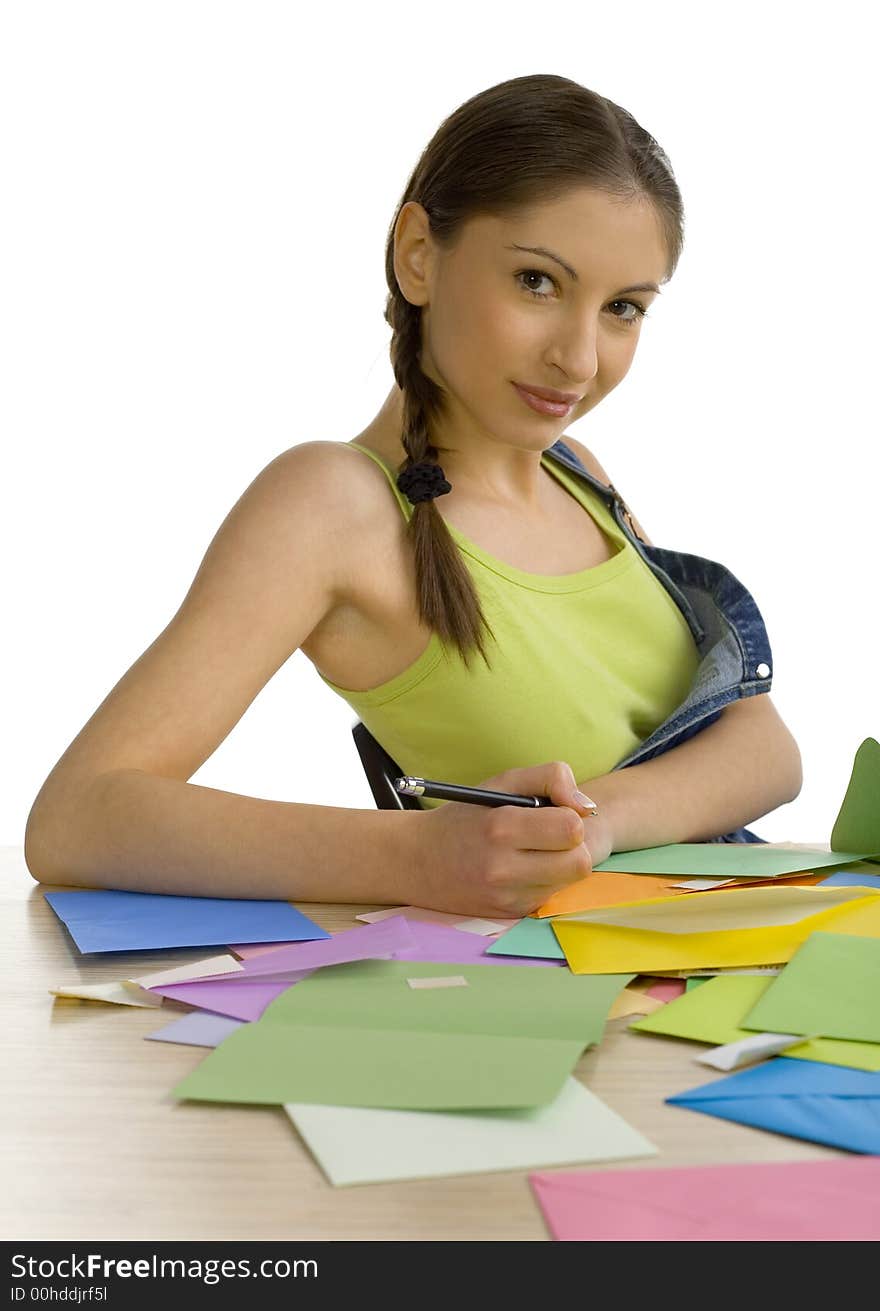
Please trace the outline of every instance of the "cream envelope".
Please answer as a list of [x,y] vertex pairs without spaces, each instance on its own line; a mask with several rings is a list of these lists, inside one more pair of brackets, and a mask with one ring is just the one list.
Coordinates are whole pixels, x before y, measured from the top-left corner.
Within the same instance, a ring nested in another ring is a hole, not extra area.
[[64,985],[49,989],[50,994],[59,997],[101,1001],[116,1004],[148,1008],[156,1008],[162,1005],[162,998],[151,993],[137,985],[128,981],[111,981],[91,984],[80,983]]
[[633,1015],[645,1016],[663,1008],[667,1003],[636,989],[625,987],[615,999],[608,1013],[608,1020],[623,1018]]
[[154,971],[144,975],[134,976],[128,981],[146,989],[193,980],[226,975],[243,971],[244,967],[241,961],[226,952],[218,955],[162,970]]
[[780,885],[771,887],[757,888],[737,888],[690,894],[686,897],[662,897],[617,906],[599,907],[556,918],[555,923],[585,922],[612,925],[655,932],[683,934],[721,932],[737,929],[792,924],[806,917],[871,895],[871,889],[856,887],[800,887]]

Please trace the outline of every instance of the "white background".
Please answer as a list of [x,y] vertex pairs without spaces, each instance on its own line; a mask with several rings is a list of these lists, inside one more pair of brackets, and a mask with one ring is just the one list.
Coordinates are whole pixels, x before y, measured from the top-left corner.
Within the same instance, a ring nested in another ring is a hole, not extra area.
[[[775,655],[772,698],[801,745],[806,781],[798,799],[751,826],[768,840],[828,840],[861,739],[880,734],[876,565],[877,84],[869,5],[587,3],[324,6],[248,2],[26,3],[5,4],[0,21],[0,218],[3,477],[3,729],[0,843],[21,844],[27,811],[45,776],[100,701],[174,615],[217,527],[251,480],[277,453],[305,439],[350,440],[373,416],[391,384],[383,263],[384,237],[408,174],[441,120],[470,95],[506,78],[542,71],[572,77],[629,109],[668,152],[685,199],[687,239],[678,272],[654,306],[628,379],[572,432],[594,450],[656,544],[722,560],[756,597]],[[295,653],[192,781],[267,798],[373,807],[349,733],[356,717]]]

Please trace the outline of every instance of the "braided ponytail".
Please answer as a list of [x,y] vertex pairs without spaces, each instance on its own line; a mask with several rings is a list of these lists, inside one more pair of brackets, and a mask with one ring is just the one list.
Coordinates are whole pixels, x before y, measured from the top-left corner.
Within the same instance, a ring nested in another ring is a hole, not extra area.
[[[442,639],[457,646],[467,668],[474,647],[489,667],[484,644],[484,629],[494,636],[483,614],[473,581],[432,497],[414,503],[407,530],[414,551],[420,616],[422,621],[434,629]],[[420,369],[421,308],[408,302],[400,290],[392,271],[393,284],[384,316],[393,330],[390,352],[394,376],[403,395],[403,430],[401,436],[406,458],[398,471],[401,475],[416,464],[435,464],[439,453],[429,438],[429,421],[441,414],[444,391]]]

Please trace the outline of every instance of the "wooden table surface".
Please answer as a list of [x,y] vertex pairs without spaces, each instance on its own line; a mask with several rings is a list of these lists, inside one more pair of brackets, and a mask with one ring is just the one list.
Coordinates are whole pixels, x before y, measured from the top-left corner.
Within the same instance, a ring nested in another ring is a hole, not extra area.
[[[204,1058],[205,1049],[144,1041],[144,1037],[185,1009],[166,1001],[161,1011],[51,997],[47,989],[71,982],[113,980],[210,955],[208,948],[84,957],[78,951],[27,871],[20,848],[0,848],[0,879],[4,937],[2,992],[4,1012],[2,1239],[25,1240],[547,1240],[547,1232],[523,1170],[340,1188],[330,1185],[281,1108],[174,1102],[170,1089]],[[693,1062],[703,1045],[630,1032],[624,1019],[609,1022],[602,1044],[584,1054],[575,1075],[659,1148],[658,1156],[619,1163],[575,1163],[559,1169],[622,1168],[791,1160],[849,1155],[663,1104],[664,1097],[723,1076]],[[301,909],[330,932],[354,926],[354,915],[370,907],[299,903]]]

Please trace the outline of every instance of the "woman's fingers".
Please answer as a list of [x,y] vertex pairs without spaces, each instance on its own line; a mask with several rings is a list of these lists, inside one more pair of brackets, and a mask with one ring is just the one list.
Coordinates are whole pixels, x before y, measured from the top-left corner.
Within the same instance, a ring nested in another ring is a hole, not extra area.
[[523,795],[546,796],[557,806],[570,806],[580,812],[593,813],[596,809],[595,803],[578,789],[573,770],[566,762],[556,761],[544,764],[509,770],[481,783],[480,787]]

